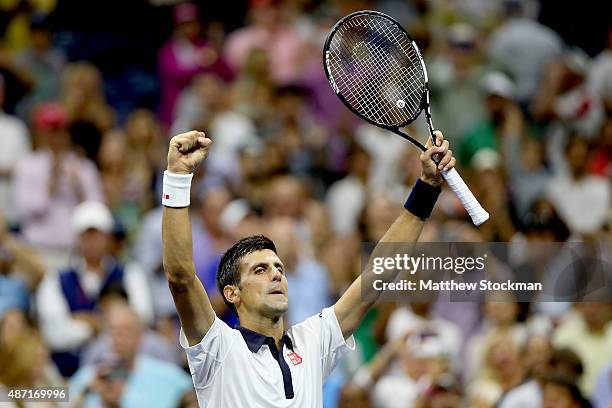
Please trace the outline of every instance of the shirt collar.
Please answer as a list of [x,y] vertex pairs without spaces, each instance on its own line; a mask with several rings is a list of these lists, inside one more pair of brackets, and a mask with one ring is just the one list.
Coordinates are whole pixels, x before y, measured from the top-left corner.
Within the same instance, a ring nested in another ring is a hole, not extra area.
[[[263,344],[274,345],[275,347],[275,340],[271,337],[266,336],[241,326],[236,326],[236,328],[242,335],[250,351],[254,353],[258,352]],[[285,332],[281,338],[281,344],[286,344],[289,349],[293,351],[293,345],[290,337]]]

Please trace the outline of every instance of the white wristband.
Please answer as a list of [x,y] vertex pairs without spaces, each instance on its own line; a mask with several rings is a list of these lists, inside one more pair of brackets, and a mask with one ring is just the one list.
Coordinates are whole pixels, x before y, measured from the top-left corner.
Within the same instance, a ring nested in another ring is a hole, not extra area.
[[190,206],[190,190],[193,174],[180,174],[172,173],[166,170],[163,177],[163,184],[162,205],[169,207],[174,207],[178,208]]

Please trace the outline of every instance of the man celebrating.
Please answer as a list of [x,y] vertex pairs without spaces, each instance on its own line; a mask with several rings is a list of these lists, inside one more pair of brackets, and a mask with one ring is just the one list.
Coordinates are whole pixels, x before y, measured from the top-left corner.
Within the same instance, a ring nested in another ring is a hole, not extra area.
[[[227,304],[238,314],[241,326],[232,329],[216,316],[206,293],[194,270],[191,233],[188,211],[192,173],[205,157],[211,141],[201,132],[193,131],[173,137],[170,141],[167,170],[164,175],[163,210],[163,264],[170,288],[181,322],[181,345],[185,349],[200,405],[218,408],[287,407],[322,407],[322,393],[323,383],[344,353],[354,348],[353,333],[379,294],[371,287],[365,287],[362,294],[362,277],[357,278],[335,305],[284,331],[283,316],[288,310],[287,283],[282,260],[277,256],[274,242],[263,236],[250,236],[237,242],[222,257],[217,273],[217,284]],[[404,206],[406,210],[394,221],[380,242],[410,243],[416,242],[438,196],[442,182],[440,170],[453,168],[455,161],[442,134],[438,132],[437,147],[428,142],[428,150],[421,154],[422,173]],[[438,166],[432,159],[433,154],[441,158]]]

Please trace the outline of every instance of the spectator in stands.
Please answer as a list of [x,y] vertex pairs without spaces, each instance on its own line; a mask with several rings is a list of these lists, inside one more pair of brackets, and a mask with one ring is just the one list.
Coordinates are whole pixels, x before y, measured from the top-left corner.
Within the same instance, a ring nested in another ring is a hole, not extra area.
[[458,380],[452,375],[448,373],[444,373],[423,391],[415,406],[419,408],[433,408],[456,407],[462,406],[463,402],[463,392]]
[[[255,48],[250,51],[242,68],[238,73],[232,87],[233,98],[236,105],[236,110],[248,116],[258,123],[270,118],[273,102],[274,85],[270,73],[270,64],[268,60],[268,55],[262,48]],[[263,103],[253,104],[247,101],[257,100]]]
[[374,387],[372,394],[372,400],[377,408],[397,408],[414,405],[421,395],[424,386],[436,383],[449,367],[449,352],[438,336],[432,336],[417,334],[410,335],[400,353],[399,364],[399,372],[395,374],[392,372],[381,378]]
[[31,143],[28,131],[24,123],[16,117],[8,114],[2,110],[4,102],[5,85],[3,76],[0,73],[0,133],[2,136],[2,149],[0,149],[0,211],[2,211],[10,224],[17,224],[17,207],[14,199],[15,195],[13,189],[14,167],[18,159],[28,154],[31,148]]
[[595,388],[597,376],[607,363],[612,360],[612,305],[608,302],[582,302],[575,305],[575,313],[569,314],[555,332],[553,339],[556,346],[569,348],[575,351],[580,358],[584,366],[584,374],[580,383],[581,390],[587,395],[591,395]]
[[98,160],[100,166],[102,182],[109,207],[113,213],[126,228],[130,236],[137,231],[141,213],[154,207],[157,201],[155,194],[155,182],[160,172],[160,161],[163,156],[159,149],[161,137],[161,130],[157,121],[151,112],[142,109],[134,111],[130,114],[124,131],[114,130],[105,134],[99,151]]
[[483,91],[486,95],[486,111],[487,115],[483,119],[467,130],[466,134],[464,134],[458,147],[459,153],[458,159],[464,166],[473,165],[472,161],[477,152],[485,148],[498,152],[503,135],[502,131],[507,130],[505,125],[508,119],[512,119],[506,116],[513,113],[510,105],[514,104],[513,100],[515,93],[515,87],[512,81],[505,75],[499,72],[489,72],[482,79],[480,83]]
[[[287,19],[286,15],[281,11],[283,4],[275,0],[257,0],[251,2],[251,8],[249,12],[250,24],[233,32],[228,36],[224,52],[231,66],[238,71],[242,70],[249,54],[252,50],[258,48],[264,50],[268,55],[269,68],[271,76],[275,83],[284,85],[296,82],[299,78],[302,62],[300,52],[305,44],[303,38]],[[274,58],[270,58],[273,54]]]
[[580,49],[572,49],[559,58],[548,63],[543,71],[538,92],[535,96],[531,108],[532,115],[536,121],[566,124],[570,130],[592,139],[597,136],[604,118],[605,114],[599,94],[590,89],[587,84],[587,78],[589,59]]
[[612,404],[612,363],[610,363],[601,371],[597,379],[594,391],[592,397],[593,404],[595,408],[609,408]]
[[521,360],[521,352],[523,344],[518,340],[510,336],[499,335],[492,339],[485,352],[485,363],[477,379],[469,384],[470,393],[479,394],[484,390],[493,397],[489,402],[495,405],[503,400],[505,394],[521,384],[526,378],[526,369]]
[[408,304],[402,304],[392,312],[387,323],[386,332],[386,338],[390,341],[400,338],[406,333],[421,334],[424,336],[434,336],[443,348],[452,362],[457,364],[461,345],[461,336],[459,328],[452,322],[442,318],[437,317],[433,315],[433,303],[422,301]]
[[543,393],[543,389],[545,378],[550,375],[563,375],[577,384],[583,373],[583,368],[580,359],[574,352],[569,349],[558,349],[551,352],[543,353],[543,358],[544,362],[537,371],[531,371],[526,363],[525,357],[523,357],[528,372],[526,381],[505,393],[498,403],[499,408],[540,408],[542,405]]
[[52,265],[57,265],[57,250],[61,261],[65,258],[65,253],[74,241],[75,235],[70,226],[70,221],[74,208],[82,201],[103,201],[104,198],[97,169],[92,162],[77,155],[71,148],[70,137],[67,130],[68,116],[66,109],[58,103],[46,103],[38,106],[33,113],[33,128],[43,144],[40,149],[18,158],[14,172],[16,204],[19,212],[23,234],[28,243],[44,250],[49,249],[52,255],[56,255]]
[[511,198],[519,221],[524,222],[532,204],[541,197],[551,180],[552,176],[550,169],[546,167],[545,161],[546,157],[543,142],[525,130],[527,122],[520,108],[516,104],[508,103],[505,108],[504,117],[501,134],[502,138],[501,145],[501,150],[511,192]]
[[[603,177],[588,174],[588,165],[593,147],[589,141],[577,134],[573,134],[567,141],[564,151],[564,158],[556,158],[556,172],[555,176],[548,186],[547,195],[560,217],[567,225],[573,234],[591,234],[596,232],[606,223],[612,200],[612,191],[609,181]],[[551,148],[555,149],[558,142],[554,141]]]
[[465,23],[457,23],[452,25],[446,31],[446,47],[441,49],[438,53],[433,55],[427,66],[430,79],[433,115],[436,119],[436,125],[443,129],[451,130],[450,136],[457,147],[465,134],[477,124],[486,118],[485,97],[481,91],[479,84],[484,74],[484,69],[481,57],[480,32],[474,27]]
[[[62,379],[50,358],[48,347],[38,332],[27,325],[22,332],[6,337],[0,341],[0,380],[0,390],[5,396],[8,389],[31,389],[38,387],[48,389],[52,387],[61,387],[65,385]],[[12,408],[33,406],[23,400],[19,400],[13,405],[11,401],[1,403],[3,407]],[[54,402],[40,401],[35,406],[45,408],[51,408],[56,406]]]
[[584,397],[576,383],[572,379],[562,375],[556,374],[552,374],[544,378],[543,395],[542,408],[589,408],[591,406],[587,399]]
[[42,260],[35,252],[28,248],[9,232],[6,222],[0,211],[0,317],[10,310],[17,310],[25,316],[29,315],[30,301],[30,293],[35,291],[44,276],[46,272],[46,266]]
[[32,77],[35,82],[31,92],[19,102],[18,112],[25,118],[29,117],[30,111],[37,103],[59,98],[59,87],[62,71],[66,62],[66,57],[62,50],[53,46],[53,33],[49,17],[43,14],[35,14],[31,15],[29,45],[16,56],[16,63]]
[[199,73],[206,72],[214,73],[225,79],[231,78],[232,74],[224,59],[212,45],[202,38],[201,33],[202,28],[199,19],[199,8],[193,3],[184,3],[176,6],[173,11],[174,27],[173,35],[159,51],[158,60],[161,90],[160,120],[164,126],[169,127],[176,116],[175,107],[179,95],[189,84],[192,79]]
[[348,156],[348,173],[345,177],[331,185],[327,191],[325,200],[330,214],[330,218],[334,232],[338,234],[348,234],[357,230],[360,216],[366,205],[367,197],[367,186],[369,175],[371,159],[367,151],[358,144],[354,142]]
[[193,389],[191,378],[177,366],[141,352],[143,345],[143,330],[138,313],[125,304],[115,304],[108,309],[106,326],[110,337],[111,349],[105,360],[96,365],[85,366],[75,373],[70,382],[71,401],[75,401],[75,407],[123,406],[172,408],[177,406],[183,394]]
[[64,69],[62,76],[61,100],[68,113],[71,134],[74,144],[78,151],[90,159],[95,161],[98,152],[103,134],[114,126],[116,118],[113,108],[107,104],[103,88],[103,80],[99,68],[88,62],[75,62],[67,65]]
[[511,74],[517,83],[516,98],[523,103],[529,102],[538,88],[538,84],[541,78],[541,74],[546,63],[560,56],[564,45],[559,35],[547,27],[541,24],[529,16],[526,9],[526,2],[517,0],[505,0],[504,3],[506,20],[492,33],[488,48],[488,58],[500,69]]
[[[171,343],[158,332],[150,329],[142,323],[140,316],[128,304],[125,292],[119,292],[116,297],[111,306],[106,307],[104,315],[102,319],[106,324],[100,335],[89,344],[83,352],[82,357],[79,363],[80,367],[96,365],[107,360],[109,355],[112,354],[114,338],[116,335],[113,331],[112,324],[120,326],[135,325],[139,327],[140,335],[139,354],[143,354],[178,366],[182,365],[182,360],[178,347]],[[119,313],[113,313],[118,310],[122,311]],[[115,307],[116,304],[121,307]]]
[[63,375],[70,376],[78,367],[80,355],[85,344],[101,330],[101,310],[104,306],[104,298],[112,296],[114,292],[125,293],[129,301],[145,324],[151,323],[153,318],[152,301],[147,281],[139,266],[134,263],[124,264],[110,255],[110,243],[113,224],[113,218],[107,207],[98,202],[84,202],[75,209],[72,218],[72,226],[78,237],[75,256],[70,264],[62,269],[59,274],[51,274],[46,277],[38,291],[37,298],[38,311],[42,332],[54,352],[53,357]]
[[[475,335],[469,339],[466,349],[467,358],[465,360],[465,368],[466,380],[471,381],[483,376],[487,358],[486,354],[490,347],[493,341],[503,337],[508,337],[513,339],[516,343],[521,344],[526,340],[526,329],[524,325],[518,321],[519,313],[519,304],[513,301],[513,298],[509,298],[504,301],[487,301],[484,305],[484,322],[480,333]],[[498,293],[496,297],[500,300],[503,295]]]

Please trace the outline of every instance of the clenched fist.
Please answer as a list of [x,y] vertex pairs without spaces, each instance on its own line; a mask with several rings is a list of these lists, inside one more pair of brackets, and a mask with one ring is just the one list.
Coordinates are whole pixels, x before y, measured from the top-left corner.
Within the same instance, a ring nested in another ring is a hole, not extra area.
[[[440,171],[449,171],[456,165],[456,159],[452,156],[452,152],[449,148],[449,142],[445,140],[443,134],[439,131],[435,131],[436,135],[436,146],[433,145],[432,138],[429,138],[425,146],[427,150],[421,153],[420,157],[422,169],[421,179],[431,185],[440,186],[444,181],[441,175]],[[440,160],[438,161],[434,161],[434,157]]]
[[174,136],[170,141],[167,159],[168,163],[167,171],[178,174],[192,174],[195,169],[204,159],[208,152],[208,148],[212,142],[211,139],[207,138],[203,132],[192,131]]

